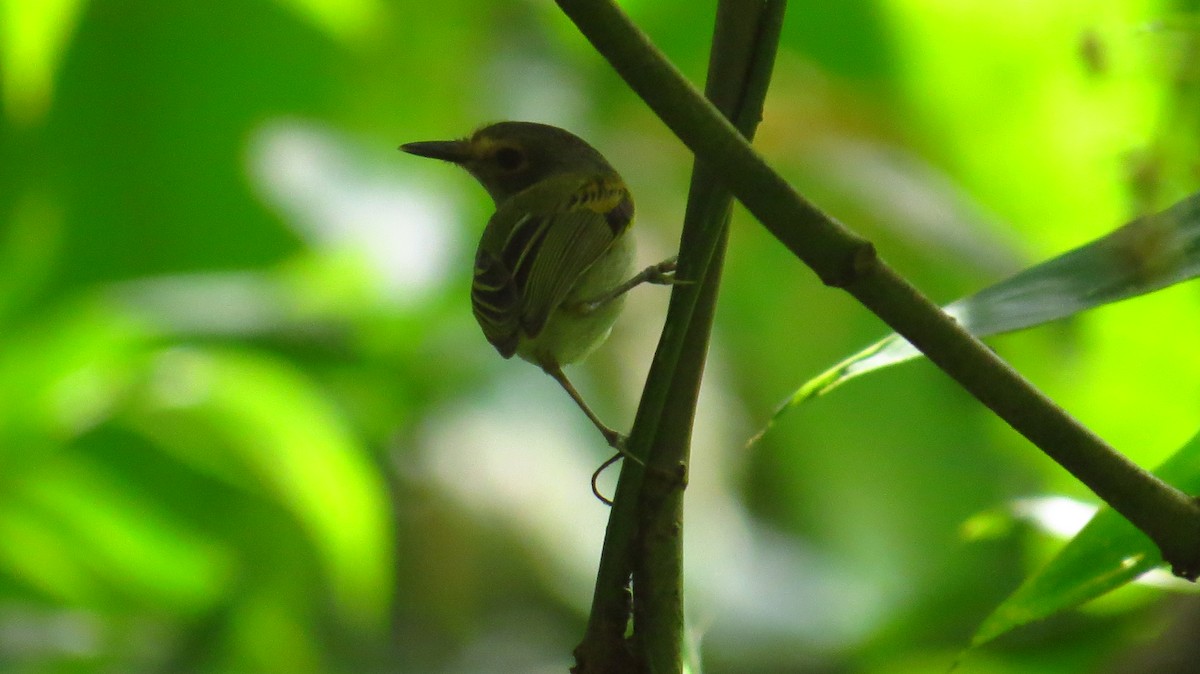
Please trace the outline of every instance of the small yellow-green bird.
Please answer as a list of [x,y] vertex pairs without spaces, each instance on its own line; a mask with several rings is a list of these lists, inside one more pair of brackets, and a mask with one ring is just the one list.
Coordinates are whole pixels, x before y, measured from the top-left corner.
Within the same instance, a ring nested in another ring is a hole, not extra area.
[[478,180],[495,202],[496,210],[485,228],[476,253],[471,296],[473,312],[487,339],[505,359],[515,355],[538,366],[560,383],[612,446],[623,453],[624,436],[599,420],[563,373],[562,366],[584,358],[607,337],[623,304],[623,294],[640,283],[673,283],[674,259],[633,274],[634,242],[630,230],[634,212],[633,200],[622,178],[599,152],[577,136],[551,125],[510,121],[485,126],[464,139],[407,143],[399,148],[408,153],[458,164]]

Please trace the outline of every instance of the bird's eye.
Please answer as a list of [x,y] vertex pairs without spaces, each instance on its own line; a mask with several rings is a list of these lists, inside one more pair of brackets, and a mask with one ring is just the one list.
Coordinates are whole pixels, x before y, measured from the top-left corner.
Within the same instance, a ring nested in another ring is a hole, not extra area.
[[524,153],[519,149],[514,147],[502,147],[496,151],[494,157],[497,164],[501,169],[507,172],[515,171],[523,166],[525,159]]

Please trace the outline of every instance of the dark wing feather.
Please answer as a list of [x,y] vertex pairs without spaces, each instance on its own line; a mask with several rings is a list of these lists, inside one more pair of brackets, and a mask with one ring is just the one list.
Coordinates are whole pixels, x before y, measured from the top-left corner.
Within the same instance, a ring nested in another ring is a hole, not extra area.
[[507,359],[515,353],[519,340],[518,333],[519,324],[517,311],[521,300],[510,272],[499,258],[482,248],[477,251],[471,295],[473,313],[489,342]]
[[522,332],[531,338],[540,334],[550,315],[564,300],[581,275],[607,250],[618,235],[624,232],[632,217],[632,203],[619,180],[566,175],[547,179],[503,202],[490,220],[477,250],[472,296],[474,314],[488,340],[506,359],[515,353]]

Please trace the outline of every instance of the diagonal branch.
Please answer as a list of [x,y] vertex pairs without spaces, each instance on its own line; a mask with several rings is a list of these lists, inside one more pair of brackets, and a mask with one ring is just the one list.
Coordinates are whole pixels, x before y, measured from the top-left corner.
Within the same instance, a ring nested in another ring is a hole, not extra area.
[[733,127],[655,49],[623,12],[609,0],[556,0],[562,9],[632,88],[702,161],[722,168],[722,179],[734,194],[776,238],[818,274],[823,283],[846,290],[929,357],[932,362],[1154,540],[1177,574],[1193,580],[1200,572],[1200,504],[1132,463],[1051,401],[877,257],[872,245],[806,201],[763,161]]

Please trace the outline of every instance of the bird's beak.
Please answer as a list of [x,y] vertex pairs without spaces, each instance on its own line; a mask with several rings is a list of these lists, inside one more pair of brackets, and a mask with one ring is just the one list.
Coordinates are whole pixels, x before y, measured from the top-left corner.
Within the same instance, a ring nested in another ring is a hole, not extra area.
[[408,143],[400,146],[399,149],[405,152],[419,156],[461,164],[472,158],[471,144],[465,140],[454,140],[452,141],[428,141]]

